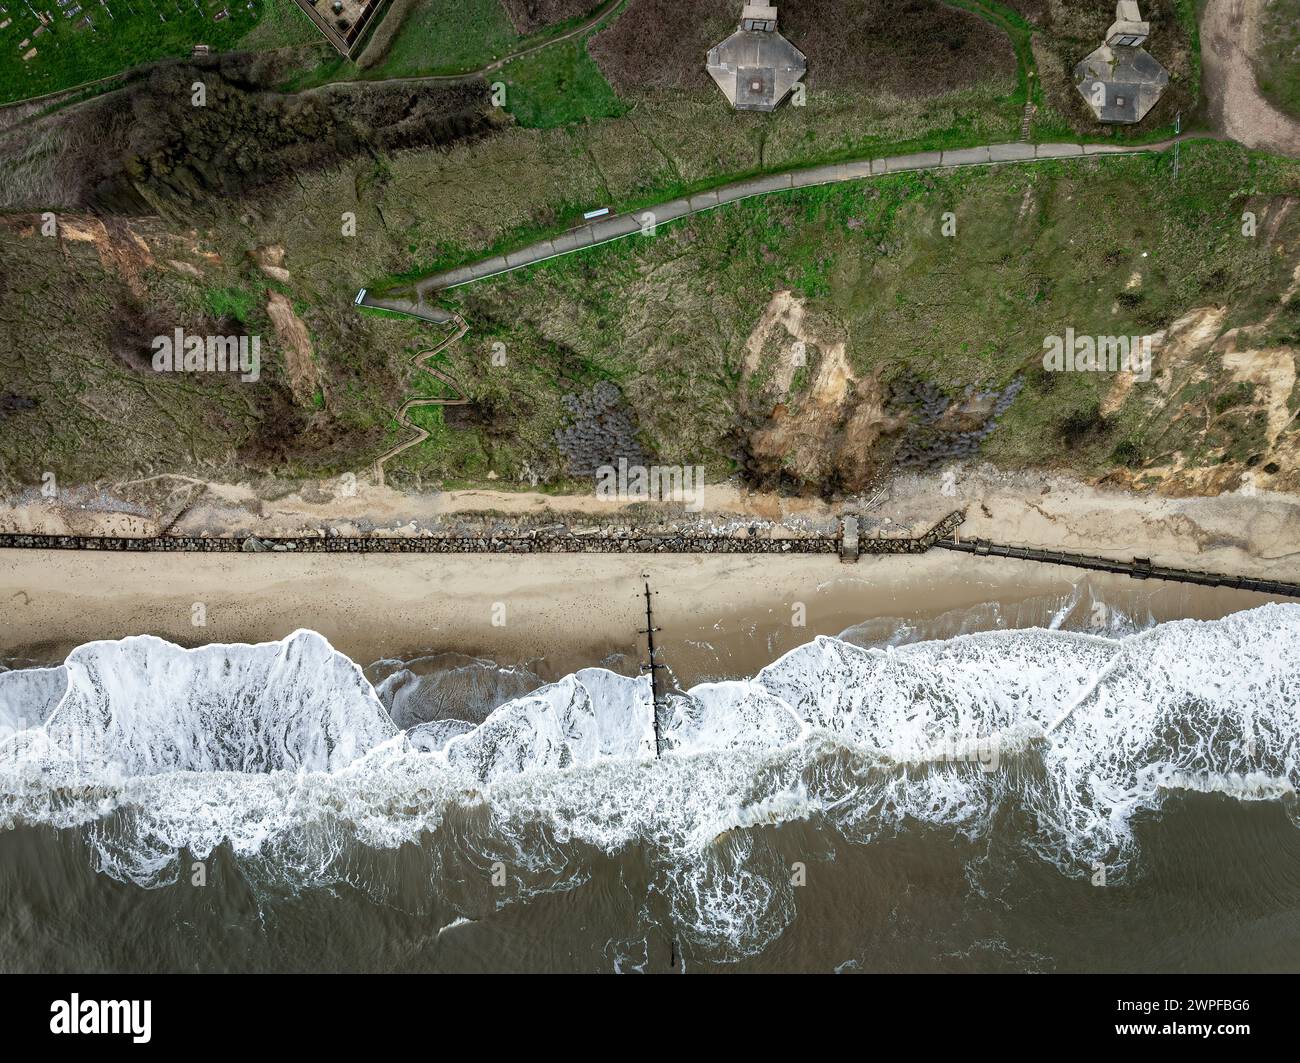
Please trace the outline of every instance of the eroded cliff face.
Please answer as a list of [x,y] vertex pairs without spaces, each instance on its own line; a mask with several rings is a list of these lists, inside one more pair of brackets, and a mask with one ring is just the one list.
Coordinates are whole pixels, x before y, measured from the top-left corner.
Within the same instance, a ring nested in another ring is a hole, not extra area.
[[[1100,433],[1125,424],[1125,439],[1141,438],[1141,449],[1117,444],[1114,466],[1084,476],[1088,481],[1176,495],[1206,495],[1263,489],[1290,492],[1300,489],[1297,364],[1300,353],[1300,314],[1295,299],[1300,283],[1300,266],[1293,282],[1258,321],[1230,327],[1230,306],[1198,306],[1159,331],[1137,338],[1150,345],[1151,371],[1114,371],[1090,421],[1065,425],[1065,432]],[[812,493],[865,491],[897,471],[934,469],[976,457],[979,442],[996,431],[998,420],[1020,389],[947,395],[906,374],[886,379],[880,371],[860,378],[846,362],[843,329],[787,290],[774,295],[747,342],[738,404],[747,424],[745,472],[756,486],[779,486]],[[1071,453],[1066,448],[1041,463],[1044,468],[1072,469]],[[1026,360],[1025,374],[1042,372],[1033,357]]]
[[[216,332],[265,327],[266,381],[248,392],[265,417],[263,424],[237,425],[249,476],[273,472],[265,463],[298,453],[329,429],[334,398],[348,385],[331,360],[340,338],[307,300],[293,261],[281,245],[258,245],[241,261],[229,263],[205,233],[153,219],[63,213],[53,238],[44,235],[42,215],[13,215],[0,222],[0,239],[23,253],[8,258],[38,290],[93,279],[97,297],[80,317],[73,347],[92,351],[146,388],[93,387],[79,399],[41,385],[23,353],[48,339],[49,321],[11,322],[10,367],[0,409],[0,435],[53,415],[53,433],[65,398],[109,423],[141,406],[167,401],[150,386],[150,338],[177,326]],[[1174,495],[1300,490],[1297,365],[1300,348],[1300,270],[1297,266],[1288,285],[1244,324],[1239,309],[1224,305],[1198,306],[1145,337],[1152,354],[1150,378],[1122,370],[1109,376],[1091,420],[1067,425],[1065,431],[1116,435],[1112,462],[1102,470],[1076,468],[1068,445],[1038,464],[1098,482]],[[946,394],[911,373],[854,370],[846,352],[849,329],[829,310],[785,289],[773,293],[744,342],[735,394],[742,480],[754,488],[830,498],[869,491],[898,471],[927,471],[976,458],[1011,403],[1045,401],[1010,388]],[[224,291],[233,269],[269,284],[242,323],[218,312],[210,293]],[[91,479],[159,467],[128,440],[106,453]],[[341,433],[339,459],[362,467],[369,436]],[[186,459],[176,470],[197,471],[203,452],[171,454]],[[1022,375],[1041,374],[1041,354],[1028,351]],[[400,369],[380,353],[391,386],[400,389]],[[194,428],[195,439],[217,426],[210,409]],[[217,395],[219,383],[198,376],[192,383]],[[351,335],[363,346],[374,342],[364,331]],[[325,352],[314,338],[318,330],[325,334]]]

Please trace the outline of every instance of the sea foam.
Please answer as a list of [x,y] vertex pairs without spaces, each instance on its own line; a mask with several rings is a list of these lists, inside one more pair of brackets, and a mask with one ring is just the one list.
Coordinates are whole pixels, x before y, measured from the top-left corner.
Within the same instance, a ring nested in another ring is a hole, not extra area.
[[[415,679],[398,665],[377,692],[358,667],[315,632],[299,631],[279,642],[183,649],[148,635],[81,646],[59,667],[0,672],[0,823],[45,824],[86,831],[103,872],[148,888],[176,880],[184,852],[203,859],[221,844],[262,872],[301,886],[328,881],[349,844],[391,849],[435,835],[453,809],[486,812],[484,849],[534,867],[568,867],[562,886],[581,881],[564,847],[590,846],[610,854],[641,845],[676,923],[696,940],[737,955],[763,948],[793,918],[794,891],[764,832],[787,822],[815,820],[853,844],[926,823],[975,837],[994,831],[1001,810],[1023,810],[1035,827],[1025,845],[1069,874],[1082,876],[1096,859],[1120,870],[1134,851],[1133,823],[1177,790],[1216,792],[1240,800],[1283,800],[1292,814],[1300,770],[1300,605],[1271,605],[1216,621],[1174,621],[1118,638],[1039,629],[991,631],[908,645],[866,649],[826,636],[794,649],[749,679],[703,684],[664,699],[657,724],[649,680],[590,667],[543,686],[512,676],[501,687],[526,690],[488,711],[479,701],[492,684],[473,661],[475,703],[460,720],[434,691],[403,703],[404,730],[385,707]],[[992,749],[993,763],[966,754]]]

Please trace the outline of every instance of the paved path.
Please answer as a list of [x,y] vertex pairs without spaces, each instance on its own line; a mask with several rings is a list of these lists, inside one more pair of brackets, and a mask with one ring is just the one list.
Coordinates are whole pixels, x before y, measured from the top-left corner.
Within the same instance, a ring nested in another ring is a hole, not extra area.
[[362,294],[358,304],[395,311],[442,324],[451,320],[451,315],[432,304],[440,292],[643,232],[649,226],[663,224],[755,196],[794,189],[854,181],[897,172],[1004,164],[1108,155],[1126,155],[1163,151],[1175,142],[1170,140],[1147,145],[1047,144],[1005,143],[953,150],[925,152],[840,163],[746,179],[691,196],[677,198],[650,208],[590,221],[550,238],[540,240],[516,251],[498,255],[451,270],[431,274],[413,283],[413,296]]

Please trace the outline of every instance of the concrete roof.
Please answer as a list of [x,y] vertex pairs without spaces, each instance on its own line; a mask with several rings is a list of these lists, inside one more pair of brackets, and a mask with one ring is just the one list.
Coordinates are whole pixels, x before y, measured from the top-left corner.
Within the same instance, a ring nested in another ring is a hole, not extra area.
[[[1075,66],[1076,87],[1101,122],[1134,123],[1142,120],[1159,99],[1168,83],[1169,75],[1162,65],[1142,48],[1103,45]],[[1104,102],[1100,107],[1094,102],[1093,95],[1098,82],[1105,86]]]
[[782,102],[807,70],[806,57],[777,31],[738,31],[708,52],[707,69],[733,106],[742,110],[772,111]]

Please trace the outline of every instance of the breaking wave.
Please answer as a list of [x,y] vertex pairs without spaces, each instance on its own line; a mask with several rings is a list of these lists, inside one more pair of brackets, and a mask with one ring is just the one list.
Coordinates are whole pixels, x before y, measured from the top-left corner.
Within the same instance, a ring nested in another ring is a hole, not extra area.
[[979,839],[1010,809],[1034,825],[1020,843],[1070,876],[1086,875],[1096,860],[1121,873],[1136,851],[1132,825],[1177,790],[1216,792],[1240,800],[1283,800],[1293,820],[1300,769],[1300,605],[1271,605],[1216,621],[1174,621],[1118,638],[1040,629],[980,632],[938,641],[868,648],[823,636],[790,652],[748,680],[701,684],[654,707],[649,681],[589,667],[553,683],[474,659],[385,662],[377,684],[317,633],[301,630],[279,642],[183,649],[149,635],[82,645],[59,667],[0,672],[0,826],[42,824],[85,832],[103,873],[149,888],[177,880],[186,854],[202,860],[223,844],[247,867],[297,888],[345,878],[349,845],[387,850],[439,838],[449,817],[462,816],[455,841],[523,870],[514,899],[582,882],[582,847],[613,854],[639,845],[675,925],[695,943],[734,958],[763,949],[794,917],[795,889],[769,838],[771,827],[809,820],[855,844],[924,824]]

